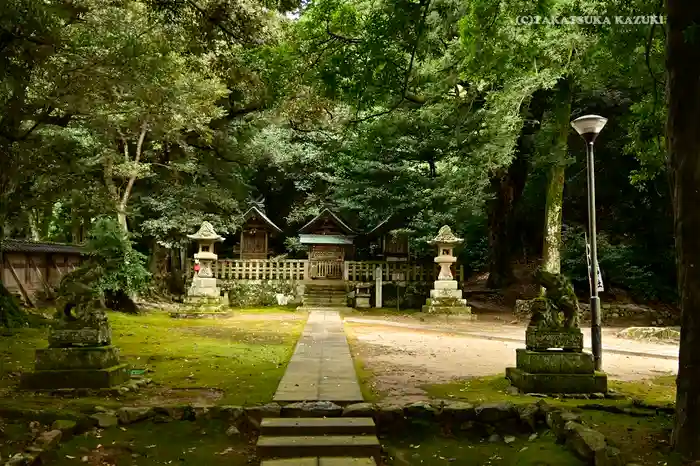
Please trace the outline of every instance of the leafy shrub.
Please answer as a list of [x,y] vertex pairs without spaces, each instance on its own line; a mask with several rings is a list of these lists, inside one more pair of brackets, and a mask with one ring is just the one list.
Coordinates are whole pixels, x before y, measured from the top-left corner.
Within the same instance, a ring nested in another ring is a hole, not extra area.
[[85,248],[87,257],[80,267],[66,276],[62,281],[59,293],[63,297],[73,301],[83,298],[104,300],[105,295],[131,296],[144,290],[147,286],[150,275],[145,266],[146,257],[132,247],[132,243],[128,236],[120,227],[116,221],[110,218],[103,217],[98,219],[91,228]]
[[465,276],[480,272],[486,269],[488,265],[490,252],[489,245],[489,233],[485,217],[481,216],[474,219],[474,221],[463,224],[462,231],[458,232],[463,235],[464,241],[458,250],[459,252],[458,256],[459,264],[464,265],[465,271]]
[[17,300],[7,289],[0,280],[0,327],[7,328],[13,328],[25,325],[27,322],[27,317],[21,308]]
[[228,293],[230,306],[243,308],[248,307],[261,307],[277,305],[276,294],[283,294],[287,296],[295,295],[296,290],[294,282],[278,281],[262,281],[258,283],[244,282],[239,282],[235,281],[224,287]]
[[[414,282],[409,282],[404,286],[400,286],[398,291],[399,301],[399,308],[404,310],[413,309],[420,309],[425,303],[431,287],[430,283]],[[397,299],[397,287],[393,284],[384,284],[382,287],[383,306],[389,308],[395,308]]]
[[[672,302],[676,299],[675,287],[672,276],[667,273],[658,273],[659,268],[673,270],[673,250],[669,251],[668,257],[651,258],[644,248],[632,244],[620,243],[613,243],[605,232],[600,232],[597,237],[598,255],[599,263],[606,288],[613,286],[628,290],[633,297],[644,300],[661,300]],[[581,227],[568,228],[563,236],[562,270],[571,280],[578,292],[587,292],[589,288],[585,238],[584,231]]]

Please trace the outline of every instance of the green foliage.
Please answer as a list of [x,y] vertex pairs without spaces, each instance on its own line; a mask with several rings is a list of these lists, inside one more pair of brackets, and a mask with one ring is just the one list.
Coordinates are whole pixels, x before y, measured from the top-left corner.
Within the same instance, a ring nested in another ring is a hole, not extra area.
[[115,220],[107,217],[101,217],[95,222],[90,232],[89,238],[85,246],[87,257],[80,267],[64,277],[62,281],[60,294],[69,299],[80,299],[82,295],[89,299],[102,299],[107,292],[115,293],[121,292],[129,296],[143,291],[147,285],[150,275],[145,266],[146,256],[133,249],[131,241]]
[[428,283],[411,282],[403,286],[397,286],[394,284],[384,284],[382,287],[383,306],[387,308],[396,308],[397,298],[398,293],[399,306],[400,310],[419,309],[425,304],[426,300],[429,296],[429,292],[432,286]]
[[[653,263],[649,251],[621,242],[614,242],[606,233],[599,233],[597,237],[598,255],[599,262],[606,288],[615,287],[629,290],[632,296],[644,300],[662,300],[668,302],[675,302],[676,298],[675,286],[673,277],[663,276],[655,272],[652,267]],[[585,237],[583,230],[578,228],[569,228],[564,235],[564,248],[562,260],[562,269],[571,279],[579,293],[587,292],[589,288],[587,270]],[[674,259],[673,252],[668,250],[665,259],[672,271]]]
[[0,327],[5,328],[13,328],[25,325],[28,321],[27,318],[16,299],[7,289],[0,280]]
[[246,308],[251,308],[277,305],[276,294],[283,294],[286,296],[294,296],[296,293],[296,288],[294,282],[272,281],[265,280],[258,283],[233,282],[226,287],[229,298],[229,305],[233,307]]
[[[297,258],[306,254],[294,238],[298,227],[326,203],[335,207],[361,229],[370,229],[390,216],[404,221],[399,230],[410,235],[412,253],[427,260],[435,253],[426,242],[445,223],[466,241],[457,254],[470,273],[481,271],[488,265],[490,188],[516,157],[531,164],[524,195],[517,204],[509,247],[530,259],[540,254],[547,169],[554,163],[567,163],[563,214],[566,224],[586,223],[583,144],[563,144],[572,131],[556,111],[568,107],[556,90],[562,82],[571,83],[571,114],[598,113],[611,118],[598,144],[596,166],[599,224],[613,252],[600,252],[605,278],[645,296],[673,296],[672,221],[668,213],[670,198],[665,176],[663,81],[665,43],[661,27],[636,26],[518,25],[517,16],[658,14],[659,5],[641,0],[550,1],[494,0],[378,0],[267,1],[83,0],[79,2],[10,0],[0,6],[0,235],[79,242],[95,217],[114,214],[145,250],[157,243],[173,251],[188,244],[187,236],[205,219],[227,238],[226,250],[235,239],[247,198],[263,196],[272,220],[287,228],[285,246]],[[583,255],[567,261],[582,278],[576,286],[587,288]],[[294,19],[281,13],[299,8]]]

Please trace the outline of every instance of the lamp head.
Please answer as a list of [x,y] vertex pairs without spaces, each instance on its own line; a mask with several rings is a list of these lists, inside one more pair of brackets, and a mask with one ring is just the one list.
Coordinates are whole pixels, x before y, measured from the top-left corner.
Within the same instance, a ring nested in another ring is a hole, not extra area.
[[581,117],[580,117],[571,122],[571,126],[575,129],[578,134],[588,143],[593,143],[608,121],[606,118],[596,115],[586,115]]

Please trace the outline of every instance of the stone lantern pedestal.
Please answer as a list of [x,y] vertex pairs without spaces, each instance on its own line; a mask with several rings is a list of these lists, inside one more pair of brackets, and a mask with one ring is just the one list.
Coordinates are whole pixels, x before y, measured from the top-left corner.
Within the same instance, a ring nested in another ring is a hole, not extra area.
[[451,271],[451,267],[457,260],[453,253],[454,247],[464,241],[460,238],[456,237],[448,226],[443,226],[436,237],[429,243],[437,245],[438,253],[434,260],[440,267],[438,278],[434,283],[434,287],[430,292],[430,297],[426,302],[422,309],[425,313],[457,314],[474,318],[471,313],[471,308],[466,305],[466,300],[462,298],[462,291],[459,289],[457,280],[454,279]]
[[221,291],[217,284],[217,280],[213,273],[214,265],[218,257],[214,252],[214,244],[219,241],[223,241],[225,239],[217,234],[210,223],[205,221],[202,224],[198,232],[192,235],[188,235],[189,238],[197,241],[199,246],[198,252],[194,254],[195,263],[198,267],[193,278],[187,293],[187,298],[186,302],[191,303],[217,304],[221,302]]
[[111,329],[104,311],[93,306],[86,304],[75,307],[67,306],[58,322],[49,331],[49,348],[36,350],[35,372],[22,374],[20,388],[36,390],[50,389],[81,388],[93,389],[108,388],[127,382],[130,378],[128,365],[120,363],[118,349],[111,345]]

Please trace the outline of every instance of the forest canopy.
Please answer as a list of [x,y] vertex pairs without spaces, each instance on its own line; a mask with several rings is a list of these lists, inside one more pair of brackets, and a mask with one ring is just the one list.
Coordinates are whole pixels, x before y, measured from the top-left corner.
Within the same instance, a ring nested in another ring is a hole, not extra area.
[[171,256],[182,256],[190,234],[206,219],[224,236],[236,231],[252,199],[264,199],[266,213],[291,238],[310,217],[328,205],[366,232],[387,218],[400,218],[419,259],[433,254],[426,242],[445,223],[466,240],[459,257],[469,273],[488,272],[490,285],[500,288],[514,282],[513,264],[539,259],[566,272],[582,292],[587,288],[585,241],[587,210],[584,144],[568,125],[577,116],[595,112],[610,119],[597,144],[596,163],[600,263],[607,286],[625,289],[638,300],[676,300],[673,230],[664,146],[664,31],[658,25],[526,25],[516,22],[517,16],[660,15],[662,6],[639,0],[552,1],[478,0],[322,0],[306,2],[247,0],[7,0],[0,5],[0,237],[79,243],[99,217],[111,216],[149,258],[151,273]]

